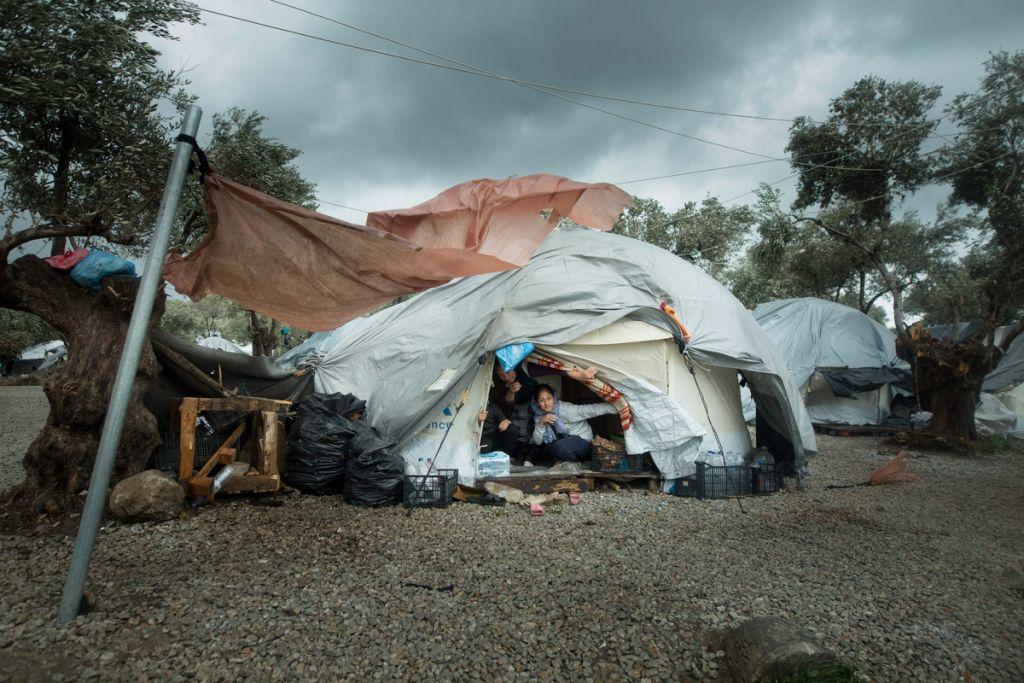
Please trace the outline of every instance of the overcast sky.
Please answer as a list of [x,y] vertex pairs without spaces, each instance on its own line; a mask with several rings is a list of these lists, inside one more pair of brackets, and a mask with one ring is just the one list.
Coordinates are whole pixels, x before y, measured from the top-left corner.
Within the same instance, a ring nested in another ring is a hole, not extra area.
[[[988,52],[1024,48],[1024,2],[708,2],[506,1],[288,0],[293,4],[495,73],[571,89],[671,105],[774,117],[823,116],[829,100],[867,73],[895,80],[915,79],[944,87],[943,103],[958,93],[976,89]],[[616,182],[762,160],[755,156],[691,140],[566,102],[515,84],[409,63],[205,14],[204,25],[178,28],[179,42],[158,42],[165,68],[186,69],[206,118],[235,105],[265,113],[269,133],[304,151],[298,162],[303,173],[317,184],[319,199],[369,210],[412,206],[465,179],[549,172],[579,180]],[[598,107],[665,128],[772,157],[784,156],[788,124],[666,110],[568,95]],[[725,200],[793,173],[786,162],[775,162],[678,178],[622,185],[632,194],[657,198],[670,209],[714,194]],[[419,58],[424,55],[264,0],[201,0],[201,6],[314,35]],[[936,187],[915,198],[913,205],[927,212],[945,193]],[[321,211],[362,223],[363,214],[322,204]]]

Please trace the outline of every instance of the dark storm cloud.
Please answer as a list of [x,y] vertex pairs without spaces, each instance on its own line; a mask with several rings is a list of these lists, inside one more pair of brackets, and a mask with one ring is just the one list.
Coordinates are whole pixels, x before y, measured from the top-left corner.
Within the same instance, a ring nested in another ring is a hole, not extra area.
[[[865,73],[943,84],[948,94],[975,88],[986,52],[995,48],[1020,49],[1024,25],[1024,3],[836,3],[543,2],[338,2],[294,0],[295,4],[500,74],[610,95],[686,106],[775,115],[822,114],[828,101]],[[181,29],[181,42],[161,45],[167,66],[189,65],[192,88],[209,115],[233,105],[259,110],[269,117],[269,131],[304,151],[300,168],[320,185],[320,198],[373,209],[409,204],[464,179],[546,171],[589,180],[621,181],[689,169],[752,161],[757,158],[703,144],[598,113],[513,84],[392,60],[204,14],[205,26]],[[782,155],[786,137],[786,124],[720,118],[586,99],[590,104],[662,126],[765,154]],[[710,193],[728,197],[788,174],[788,165],[781,163],[627,187],[633,193],[655,196],[672,207]],[[330,38],[422,58],[407,50],[262,0],[202,0],[202,6]]]

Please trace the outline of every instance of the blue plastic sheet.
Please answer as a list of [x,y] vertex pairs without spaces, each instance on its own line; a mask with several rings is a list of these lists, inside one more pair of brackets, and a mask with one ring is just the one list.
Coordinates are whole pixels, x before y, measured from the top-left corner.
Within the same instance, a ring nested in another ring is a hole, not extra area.
[[506,372],[510,371],[529,355],[535,348],[533,343],[528,342],[507,345],[498,349],[495,353],[502,367]]
[[85,288],[95,289],[99,287],[101,278],[114,275],[125,275],[136,276],[135,266],[132,262],[112,254],[96,250],[92,250],[71,270],[70,275],[75,282]]

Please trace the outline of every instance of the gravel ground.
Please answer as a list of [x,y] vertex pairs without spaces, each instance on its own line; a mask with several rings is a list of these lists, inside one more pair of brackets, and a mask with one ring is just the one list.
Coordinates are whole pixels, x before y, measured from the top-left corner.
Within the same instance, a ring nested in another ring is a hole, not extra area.
[[253,506],[245,498],[219,502],[173,522],[155,525],[108,524],[98,540],[91,577],[96,609],[64,630],[55,626],[56,608],[73,540],[66,536],[0,535],[0,679],[202,680],[365,679],[384,680],[600,679],[694,680],[719,678],[722,658],[704,645],[709,630],[760,616],[783,616],[805,625],[874,681],[1024,681],[1024,457],[1008,451],[969,459],[941,454],[913,454],[909,465],[923,480],[903,485],[826,491],[826,484],[858,482],[893,454],[879,439],[822,437],[807,489],[743,501],[744,515],[734,501],[699,501],[633,492],[585,494],[581,505],[552,507],[538,519],[519,509],[456,504],[445,510],[356,509],[332,497],[289,496],[279,508]]
[[36,435],[45,424],[49,408],[42,388],[38,386],[15,386],[11,387],[0,387],[0,492],[6,491],[21,482],[24,476],[22,457]]

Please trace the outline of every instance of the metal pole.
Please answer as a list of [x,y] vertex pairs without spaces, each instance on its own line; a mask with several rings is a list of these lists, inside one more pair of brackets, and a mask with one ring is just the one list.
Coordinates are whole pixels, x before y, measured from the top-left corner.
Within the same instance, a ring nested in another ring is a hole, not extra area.
[[[107,491],[124,424],[125,416],[143,345],[146,338],[155,297],[162,280],[162,270],[171,230],[192,151],[190,143],[178,142],[158,212],[156,222],[112,391],[71,562],[63,592],[58,617],[61,625],[67,624],[79,614],[93,548],[106,503]],[[190,105],[184,116],[180,133],[195,138],[202,112],[198,106]]]

